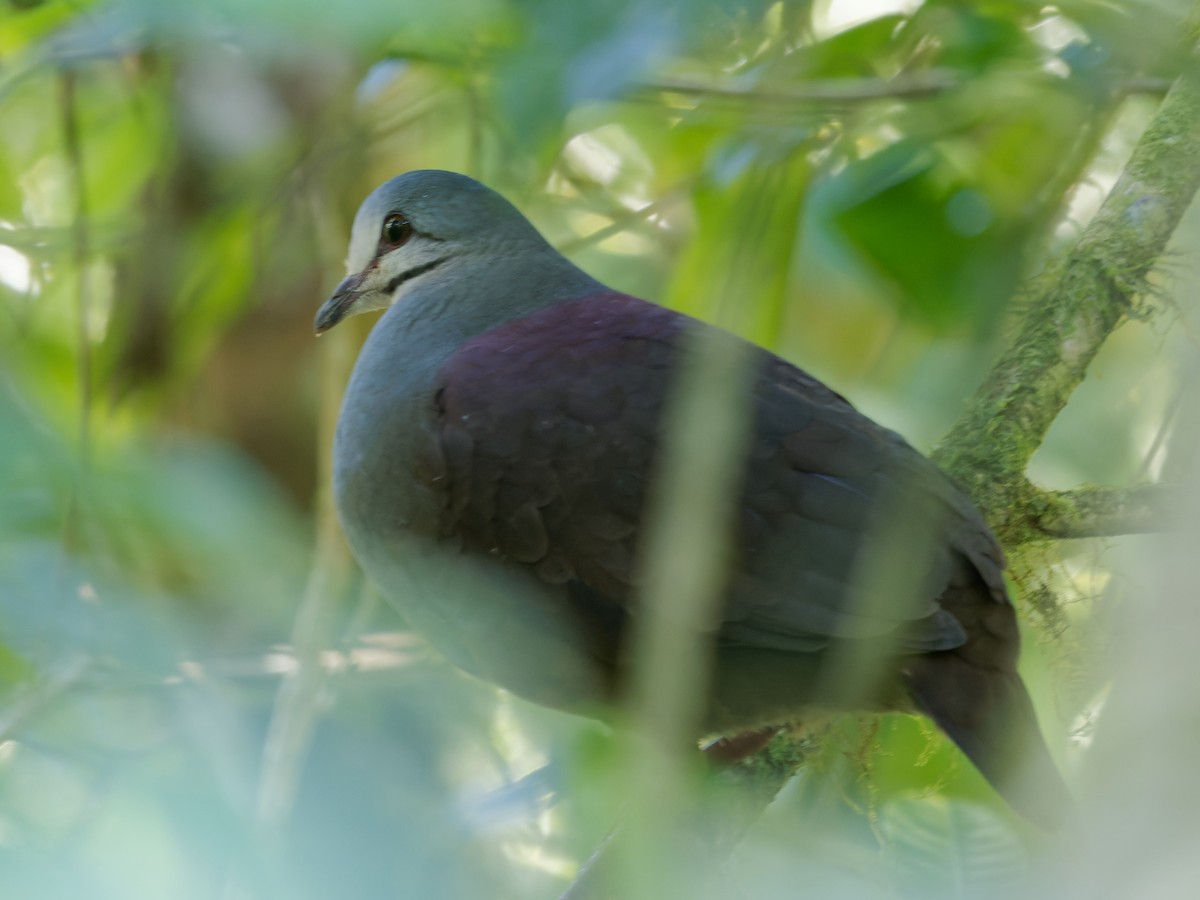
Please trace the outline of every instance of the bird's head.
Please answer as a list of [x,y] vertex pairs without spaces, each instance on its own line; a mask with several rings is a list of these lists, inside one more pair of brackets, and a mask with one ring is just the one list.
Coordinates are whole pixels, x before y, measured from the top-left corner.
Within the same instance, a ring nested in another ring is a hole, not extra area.
[[388,307],[429,277],[446,277],[466,261],[515,252],[531,247],[546,249],[547,245],[528,221],[503,197],[467,176],[447,171],[423,170],[410,172],[385,182],[367,197],[355,216],[347,260],[348,275],[318,311],[313,326],[319,336],[349,316]]

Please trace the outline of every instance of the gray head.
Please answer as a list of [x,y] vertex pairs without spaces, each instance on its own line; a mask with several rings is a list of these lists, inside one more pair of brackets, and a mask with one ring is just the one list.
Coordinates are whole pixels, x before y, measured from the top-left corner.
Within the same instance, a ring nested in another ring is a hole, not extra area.
[[327,331],[347,316],[387,307],[427,278],[442,276],[469,259],[526,252],[531,249],[553,252],[524,216],[500,195],[465,175],[439,170],[416,170],[391,179],[372,192],[361,205],[354,220],[347,260],[348,275],[318,311],[314,325],[317,335]]

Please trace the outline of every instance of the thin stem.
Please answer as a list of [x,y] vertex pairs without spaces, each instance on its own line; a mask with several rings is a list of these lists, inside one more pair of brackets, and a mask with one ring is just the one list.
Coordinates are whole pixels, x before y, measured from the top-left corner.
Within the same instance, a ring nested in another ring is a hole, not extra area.
[[[963,86],[967,81],[957,73],[944,70],[931,71],[888,79],[878,78],[846,78],[812,81],[800,86],[765,88],[757,85],[748,87],[666,78],[636,86],[634,95],[647,98],[655,95],[672,94],[714,100],[729,100],[739,102],[761,102],[784,105],[843,104],[867,103],[876,101],[921,99],[940,95]],[[1114,93],[1119,96],[1138,94],[1161,95],[1168,92],[1172,82],[1163,78],[1137,77],[1118,84]]]
[[[298,668],[280,683],[264,748],[258,802],[259,824],[269,834],[281,825],[290,813],[294,796],[321,709],[321,699],[328,676],[321,665],[320,652],[335,642],[331,627],[332,613],[348,570],[348,555],[337,520],[328,479],[321,477],[316,502],[317,529],[312,566],[293,629],[292,641]],[[318,414],[318,463],[321,474],[330,471],[333,438],[342,390],[352,361],[348,333],[329,336],[321,344],[322,389]],[[322,247],[335,247],[324,206],[316,197],[314,187],[313,208]]]
[[88,207],[83,164],[82,144],[79,126],[76,99],[76,73],[71,68],[64,68],[60,74],[60,111],[62,119],[64,146],[75,194],[75,207],[71,233],[71,240],[76,278],[76,306],[80,408],[79,431],[81,456],[86,466],[90,457],[92,388],[91,367],[91,344],[89,330],[91,303],[87,273],[88,249]]

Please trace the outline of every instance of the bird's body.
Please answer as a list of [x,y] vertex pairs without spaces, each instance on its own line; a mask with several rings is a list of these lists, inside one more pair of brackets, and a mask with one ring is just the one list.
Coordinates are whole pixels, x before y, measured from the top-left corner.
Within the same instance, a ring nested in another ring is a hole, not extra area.
[[[638,613],[641,540],[675,375],[694,335],[710,327],[670,310],[609,290],[566,261],[505,200],[462,175],[418,171],[386,183],[365,202],[356,219],[348,278],[317,317],[320,332],[347,314],[393,303],[367,340],[347,391],[335,446],[335,496],[347,537],[367,572],[451,662],[537,702],[594,715],[619,700],[626,675],[626,638]],[[764,350],[752,348],[749,447],[740,467],[721,619],[712,626],[713,682],[705,707],[705,730],[724,733],[798,719],[812,707],[916,708],[932,716],[1009,798],[1034,817],[1050,818],[1061,792],[1017,672],[1018,628],[1002,579],[1003,556],[992,534],[968,500],[931,462],[812,377]],[[1013,779],[1021,758],[1053,776],[1053,792],[1019,793]],[[884,546],[903,551],[908,569],[892,581],[872,575],[872,554]],[[831,659],[870,660],[871,679],[852,687],[831,676]]]

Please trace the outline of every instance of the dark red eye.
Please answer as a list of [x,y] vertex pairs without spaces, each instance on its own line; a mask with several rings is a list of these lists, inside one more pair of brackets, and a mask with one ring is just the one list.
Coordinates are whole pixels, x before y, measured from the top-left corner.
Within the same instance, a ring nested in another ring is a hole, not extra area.
[[413,232],[412,226],[402,214],[392,213],[385,220],[382,231],[382,238],[384,242],[393,245],[400,245],[409,239]]

